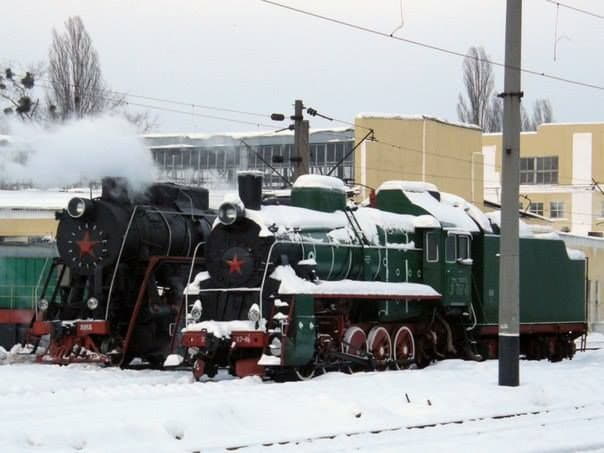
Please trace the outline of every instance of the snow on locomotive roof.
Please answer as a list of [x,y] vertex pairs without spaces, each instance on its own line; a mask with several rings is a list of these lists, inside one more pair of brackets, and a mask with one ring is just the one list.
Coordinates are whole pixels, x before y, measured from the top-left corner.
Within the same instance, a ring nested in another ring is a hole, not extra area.
[[399,190],[407,192],[440,192],[437,186],[431,183],[420,181],[412,181],[394,180],[386,181],[378,187],[377,192],[384,190]]
[[401,190],[409,200],[414,204],[420,207],[433,216],[440,222],[443,227],[453,227],[472,232],[478,232],[479,228],[469,215],[464,210],[453,206],[447,203],[441,202],[434,197],[430,192],[438,192],[438,188],[434,184],[417,181],[386,181],[377,190],[378,193],[384,190]]
[[344,183],[341,179],[334,177],[323,175],[309,174],[298,177],[293,186],[294,188],[311,187],[317,187],[341,191],[342,192],[346,192],[346,187]]
[[[521,220],[519,218],[519,237],[534,237],[533,231],[532,231],[531,227]],[[492,211],[484,214],[494,226],[495,224],[499,229],[501,226],[501,211]]]
[[348,279],[332,281],[319,281],[316,283],[298,277],[291,266],[285,266],[281,265],[276,267],[270,277],[280,281],[279,294],[336,295],[356,295],[361,296],[370,294],[383,296],[386,297],[433,298],[442,296],[435,290],[431,286],[417,283],[399,282],[361,281]]
[[444,192],[441,192],[441,202],[462,210],[475,221],[479,224],[483,231],[489,233],[493,232],[491,225],[488,218],[477,206],[461,197],[456,195]]
[[[350,223],[343,211],[329,213],[302,208],[282,205],[274,206],[268,205],[261,208],[260,215],[261,219],[256,217],[250,218],[257,222],[262,221],[264,227],[274,225],[286,228],[307,230],[318,229],[328,229],[332,230],[349,227]],[[371,242],[377,242],[377,231],[373,231],[376,224],[384,228],[401,230],[405,232],[415,232],[417,216],[390,213],[372,208],[359,208],[353,212],[364,233]],[[438,223],[433,222],[431,226],[438,227]],[[248,209],[245,216],[248,216]]]

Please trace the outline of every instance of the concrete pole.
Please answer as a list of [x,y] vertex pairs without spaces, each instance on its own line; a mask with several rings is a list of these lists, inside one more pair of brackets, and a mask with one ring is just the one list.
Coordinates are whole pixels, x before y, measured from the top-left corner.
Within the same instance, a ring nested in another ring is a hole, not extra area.
[[310,154],[309,147],[309,121],[303,119],[303,102],[300,100],[296,100],[294,116],[290,118],[294,120],[294,140],[295,144],[294,148],[295,152],[294,171],[293,173],[294,181],[301,175],[308,174],[309,170],[309,158]]
[[506,34],[504,92],[500,95],[504,100],[503,123],[501,234],[499,289],[499,385],[510,386],[519,386],[519,235],[518,199],[519,194],[520,128],[521,76],[520,70],[521,62],[521,34],[522,0],[507,0]]

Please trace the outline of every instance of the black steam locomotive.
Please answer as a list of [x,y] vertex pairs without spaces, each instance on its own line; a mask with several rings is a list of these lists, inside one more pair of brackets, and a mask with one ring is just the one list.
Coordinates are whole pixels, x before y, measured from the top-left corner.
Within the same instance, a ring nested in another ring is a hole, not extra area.
[[[208,210],[208,190],[159,182],[151,185],[144,192],[136,193],[130,189],[126,181],[120,178],[105,178],[102,183],[102,195],[96,199],[73,198],[64,211],[58,213],[57,245],[59,256],[52,271],[48,275],[32,328],[32,334],[39,337],[50,333],[50,346],[38,360],[53,363],[66,363],[82,361],[95,361],[128,365],[133,357],[138,357],[154,365],[160,365],[171,347],[176,324],[180,321],[184,285],[190,273],[203,271],[203,246],[215,217]],[[56,277],[57,284],[51,292],[52,282]]]

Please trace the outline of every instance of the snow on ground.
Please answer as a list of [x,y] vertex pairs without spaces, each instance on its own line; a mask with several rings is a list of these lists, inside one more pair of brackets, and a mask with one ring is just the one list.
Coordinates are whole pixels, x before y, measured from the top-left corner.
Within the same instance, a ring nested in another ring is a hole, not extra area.
[[222,451],[226,448],[239,447],[241,452],[270,451],[402,451],[551,451],[604,450],[604,372],[604,349],[576,353],[575,359],[557,363],[521,361],[521,386],[514,388],[497,386],[497,361],[479,363],[448,359],[425,369],[354,374],[330,373],[306,382],[283,383],[263,382],[259,378],[229,379],[201,383],[193,382],[189,372],[136,371],[82,365],[62,366],[16,363],[0,366],[1,452],[154,452]]

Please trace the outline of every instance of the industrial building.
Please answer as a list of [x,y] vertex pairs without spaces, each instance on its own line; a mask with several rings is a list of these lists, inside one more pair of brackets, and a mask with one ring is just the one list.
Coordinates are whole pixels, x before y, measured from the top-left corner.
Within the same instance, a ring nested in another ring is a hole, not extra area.
[[[263,172],[265,188],[275,189],[284,187],[285,180],[291,181],[293,173],[294,139],[293,131],[287,130],[280,132],[238,133],[210,134],[148,134],[144,136],[144,141],[151,151],[159,172],[159,179],[185,184],[193,184],[211,187],[231,186],[235,184],[237,170],[257,170]],[[337,128],[311,130],[309,138],[310,148],[309,172],[319,174],[326,174],[332,170],[338,162],[343,161],[332,174],[346,180],[354,177],[353,155],[351,151],[354,145],[354,132],[352,128]]]

